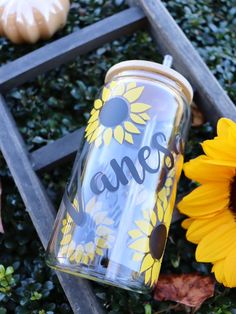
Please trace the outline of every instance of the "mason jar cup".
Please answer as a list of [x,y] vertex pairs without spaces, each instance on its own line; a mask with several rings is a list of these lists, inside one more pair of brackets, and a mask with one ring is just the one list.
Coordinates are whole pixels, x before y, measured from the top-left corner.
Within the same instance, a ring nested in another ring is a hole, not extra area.
[[164,65],[146,61],[134,60],[122,62],[112,67],[107,73],[104,86],[94,103],[84,136],[84,141],[75,161],[71,177],[63,197],[47,252],[47,262],[52,268],[100,282],[139,292],[148,292],[156,282],[159,274],[175,201],[177,184],[182,169],[184,144],[189,125],[190,115],[190,106],[193,94],[191,86],[185,78],[177,72]]

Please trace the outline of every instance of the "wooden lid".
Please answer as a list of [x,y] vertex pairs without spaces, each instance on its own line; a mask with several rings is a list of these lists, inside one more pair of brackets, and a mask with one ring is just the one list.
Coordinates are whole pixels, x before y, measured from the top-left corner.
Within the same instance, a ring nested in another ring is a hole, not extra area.
[[105,83],[111,81],[113,77],[119,75],[119,73],[126,71],[137,70],[141,70],[154,73],[157,73],[167,77],[178,83],[182,88],[182,92],[183,92],[189,104],[191,104],[193,96],[193,91],[191,86],[187,80],[181,74],[174,70],[162,64],[157,63],[148,61],[140,60],[129,60],[131,61],[127,61],[121,62],[111,67],[108,71],[105,78]]

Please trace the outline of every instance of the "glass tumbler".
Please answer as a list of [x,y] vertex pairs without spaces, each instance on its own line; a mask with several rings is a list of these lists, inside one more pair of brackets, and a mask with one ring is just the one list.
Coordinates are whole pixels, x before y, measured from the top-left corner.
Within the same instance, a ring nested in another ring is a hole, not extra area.
[[122,62],[110,68],[106,76],[104,86],[94,103],[85,131],[84,140],[76,158],[69,183],[63,197],[47,252],[47,264],[55,269],[104,283],[139,292],[148,292],[158,279],[175,201],[177,184],[182,169],[183,159],[183,148],[189,125],[191,104],[193,92],[189,83],[182,75],[165,65],[147,61],[135,60]]

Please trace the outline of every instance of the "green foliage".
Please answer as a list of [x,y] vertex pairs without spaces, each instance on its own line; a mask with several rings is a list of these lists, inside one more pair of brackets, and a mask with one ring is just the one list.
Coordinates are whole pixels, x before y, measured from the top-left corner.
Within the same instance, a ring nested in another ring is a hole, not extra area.
[[[160,62],[161,58],[148,34],[142,30],[133,35],[121,38],[103,46],[91,53],[78,57],[75,61],[42,75],[7,94],[7,100],[28,147],[31,151],[56,139],[85,124],[95,96],[98,90],[103,84],[105,73],[111,65],[126,59],[145,59]],[[6,232],[1,238],[0,262],[5,266],[0,266],[0,314],[11,312],[28,314],[35,313],[45,314],[60,313],[72,313],[67,301],[55,275],[44,263],[44,251],[41,245],[4,161],[1,156],[0,174],[2,178],[3,188],[3,221]],[[181,0],[169,1],[165,0],[166,6],[224,87],[233,99],[236,100],[235,26],[236,22],[236,11],[231,0]],[[109,313],[173,313],[178,310],[180,314],[189,312],[189,308],[177,307],[173,302],[154,302],[151,295],[141,295],[110,287],[94,284],[96,294]],[[166,273],[184,273],[196,271],[207,275],[210,271],[210,265],[196,263],[194,257],[194,246],[185,240],[185,234],[179,223],[175,223],[171,228],[162,270]],[[125,8],[124,0],[74,0],[72,5],[67,26],[52,39],[58,38],[78,29],[86,26]],[[235,305],[235,291],[218,286],[214,297],[205,302],[198,313],[214,313],[221,314],[231,313]],[[41,176],[54,203],[58,207],[71,167],[71,163]],[[46,44],[41,42],[33,46],[23,45],[17,47],[1,37],[0,42],[0,65],[12,60]],[[213,129],[206,123],[203,127],[192,129],[186,149],[186,160],[202,152],[199,143],[205,139],[213,136]],[[193,184],[183,177],[179,186],[179,192],[183,193],[193,188]]]

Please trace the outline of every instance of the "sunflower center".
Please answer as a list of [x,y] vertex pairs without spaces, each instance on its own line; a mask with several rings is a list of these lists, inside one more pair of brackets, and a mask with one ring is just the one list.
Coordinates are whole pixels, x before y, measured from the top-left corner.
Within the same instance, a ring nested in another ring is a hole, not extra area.
[[236,218],[236,175],[231,182],[230,189],[230,190],[229,207],[231,211],[232,211]]
[[101,124],[107,127],[112,127],[118,125],[126,119],[128,115],[128,107],[127,103],[123,98],[117,97],[109,100],[105,103],[100,113],[100,120]]
[[165,246],[167,235],[167,230],[165,225],[164,224],[160,224],[154,228],[150,236],[149,241],[150,252],[153,258],[155,259],[159,259],[162,257]]

